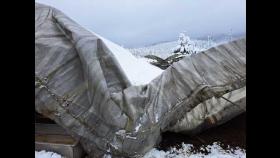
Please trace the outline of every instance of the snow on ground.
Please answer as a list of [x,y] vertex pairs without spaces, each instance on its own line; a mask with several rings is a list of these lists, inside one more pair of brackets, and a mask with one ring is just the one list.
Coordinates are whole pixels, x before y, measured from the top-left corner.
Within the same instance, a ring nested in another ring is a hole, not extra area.
[[171,55],[172,55],[173,50],[178,44],[178,42],[176,41],[171,41],[173,42],[168,42],[160,43],[155,45],[147,46],[148,47],[134,48],[128,50],[131,52],[132,52],[132,54],[138,57],[144,57],[146,55],[154,55],[158,56],[162,58],[166,58]]
[[218,143],[215,142],[211,145],[209,145],[205,147],[201,147],[199,151],[193,151],[193,145],[189,144],[186,144],[182,143],[182,145],[179,149],[173,148],[165,152],[165,151],[155,149],[155,148],[145,154],[143,158],[246,158],[246,152],[244,149],[236,148],[231,148],[227,150],[223,149]]
[[[143,57],[146,55],[154,55],[158,56],[162,58],[167,58],[167,57],[172,55],[173,49],[178,45],[178,41],[173,41],[169,42],[165,42],[149,46],[145,47],[137,48],[132,48],[128,50],[134,55],[138,57]],[[212,41],[210,42],[206,40],[191,40],[191,49],[198,51],[202,51],[214,46],[218,44],[220,44],[220,42],[214,42]]]
[[40,151],[35,151],[35,158],[64,158],[62,156],[56,153],[52,152],[48,152],[44,150]]
[[[246,158],[246,150],[238,148],[232,148],[224,149],[216,142],[213,143],[213,144],[202,147],[201,147],[199,151],[197,151],[193,150],[193,145],[189,144],[182,143],[182,146],[178,149],[174,147],[169,149],[168,151],[164,151],[154,148],[144,155],[143,158]],[[52,152],[47,152],[43,150],[39,152],[35,151],[35,158],[64,158],[60,155]],[[109,155],[104,155],[104,158],[111,158],[111,156]]]

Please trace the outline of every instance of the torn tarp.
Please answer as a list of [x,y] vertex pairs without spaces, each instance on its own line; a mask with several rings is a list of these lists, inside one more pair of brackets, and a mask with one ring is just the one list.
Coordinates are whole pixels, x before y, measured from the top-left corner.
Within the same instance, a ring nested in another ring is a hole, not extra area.
[[107,153],[115,157],[134,157],[141,156],[155,146],[160,140],[160,132],[169,130],[188,133],[197,132],[225,121],[246,110],[246,105],[243,100],[246,96],[246,40],[242,39],[218,46],[197,54],[184,58],[180,61],[175,63],[146,85],[133,86],[110,48],[103,39],[88,31],[56,9],[36,3],[35,10],[35,96],[35,107],[36,111],[52,119],[58,124],[65,128],[67,132],[80,141],[83,147],[91,157],[100,157]]

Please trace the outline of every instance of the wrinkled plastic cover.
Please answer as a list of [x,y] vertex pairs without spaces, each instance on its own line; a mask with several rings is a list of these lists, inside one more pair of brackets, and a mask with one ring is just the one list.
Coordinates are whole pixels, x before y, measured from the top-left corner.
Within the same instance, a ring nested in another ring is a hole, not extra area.
[[[36,3],[35,10],[35,101],[35,107],[36,111],[52,119],[74,137],[79,140],[86,151],[92,157],[100,157],[107,153],[115,157],[134,157],[141,156],[155,146],[160,140],[160,134],[164,131],[172,131],[188,133],[197,132],[220,123],[245,111],[246,105],[238,106],[240,100],[244,102],[246,83],[246,40],[242,39],[234,41],[182,59],[169,67],[159,76],[146,85],[140,86],[132,86],[113,54],[103,41],[97,36],[83,28],[59,11],[53,8]],[[238,105],[219,100],[221,96],[234,100]]]

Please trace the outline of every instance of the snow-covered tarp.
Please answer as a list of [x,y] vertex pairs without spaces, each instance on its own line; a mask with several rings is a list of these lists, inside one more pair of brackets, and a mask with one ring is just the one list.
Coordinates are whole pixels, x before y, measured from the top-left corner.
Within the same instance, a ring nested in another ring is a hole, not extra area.
[[[36,111],[52,119],[82,144],[83,147],[90,157],[101,157],[108,154],[114,157],[135,157],[142,156],[158,144],[161,138],[161,132],[168,131],[183,132],[187,134],[193,134],[222,123],[241,113],[246,110],[246,38],[230,42],[184,58],[163,71],[133,57],[128,51],[90,31],[85,29],[58,10],[48,6],[36,4],[35,9],[35,105]],[[126,56],[130,60],[125,60]]]

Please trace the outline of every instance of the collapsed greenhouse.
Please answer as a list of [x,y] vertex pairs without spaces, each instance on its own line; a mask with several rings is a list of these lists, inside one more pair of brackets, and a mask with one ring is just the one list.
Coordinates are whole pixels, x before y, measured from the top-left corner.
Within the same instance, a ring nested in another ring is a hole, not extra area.
[[187,134],[195,134],[207,129],[224,123],[242,113],[246,112],[246,39],[241,39],[217,46],[196,54],[192,55],[172,64],[164,71],[156,69],[151,65],[154,75],[143,83],[135,82],[136,77],[130,74],[117,54],[126,50],[96,34],[83,28],[60,11],[47,5],[36,4],[35,11],[35,111],[53,120],[67,131],[74,138],[80,142],[83,148],[90,157],[101,157],[105,154],[109,154],[113,157],[135,157],[142,156],[161,141],[161,132],[170,131]]

